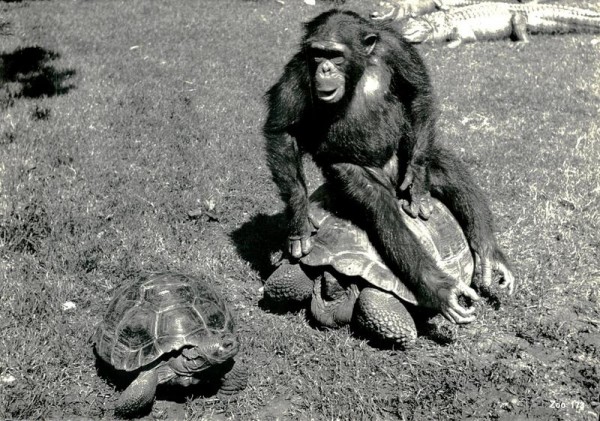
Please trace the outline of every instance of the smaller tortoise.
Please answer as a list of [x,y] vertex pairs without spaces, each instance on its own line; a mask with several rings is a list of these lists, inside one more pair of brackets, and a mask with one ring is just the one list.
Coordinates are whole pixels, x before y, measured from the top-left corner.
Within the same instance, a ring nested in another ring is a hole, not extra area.
[[202,279],[177,273],[165,272],[147,274],[119,288],[109,305],[105,318],[98,327],[93,338],[97,355],[118,371],[137,372],[137,377],[124,391],[117,402],[115,413],[119,416],[130,416],[147,409],[154,399],[158,384],[187,386],[205,382],[219,385],[219,394],[227,396],[245,388],[248,374],[235,364],[233,358],[239,351],[239,341],[235,334],[233,317],[222,298]]
[[[311,195],[311,217],[319,227],[315,237],[312,251],[293,264],[284,259],[265,283],[264,292],[266,298],[275,303],[298,302],[311,299],[311,314],[321,324],[328,327],[335,327],[350,323],[354,316],[360,328],[376,339],[388,341],[407,347],[415,341],[417,333],[415,323],[405,304],[421,307],[430,307],[427,302],[420,301],[415,295],[385,264],[369,240],[366,232],[349,221],[333,214],[331,199],[323,185]],[[432,199],[433,209],[431,217],[427,220],[412,218],[399,209],[403,221],[445,273],[467,285],[471,283],[474,267],[472,255],[464,234],[450,211],[438,200]]]

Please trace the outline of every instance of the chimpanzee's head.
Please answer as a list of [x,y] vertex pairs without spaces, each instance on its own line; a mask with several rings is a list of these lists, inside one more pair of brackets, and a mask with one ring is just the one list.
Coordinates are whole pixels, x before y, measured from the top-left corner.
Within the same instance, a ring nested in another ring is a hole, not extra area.
[[344,99],[348,100],[353,93],[356,86],[366,67],[368,58],[373,52],[379,39],[378,34],[369,22],[353,12],[345,11],[331,10],[316,17],[305,25],[306,31],[303,41],[303,49],[305,53],[312,83],[313,95],[321,102],[327,104],[337,104]]

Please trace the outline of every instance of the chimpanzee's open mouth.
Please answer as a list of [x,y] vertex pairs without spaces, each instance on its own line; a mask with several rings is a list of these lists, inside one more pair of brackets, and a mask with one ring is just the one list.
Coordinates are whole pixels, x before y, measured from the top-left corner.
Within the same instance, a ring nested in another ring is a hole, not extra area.
[[331,90],[321,90],[317,91],[318,98],[323,101],[328,102],[332,100],[336,97],[338,90],[336,87],[335,89]]

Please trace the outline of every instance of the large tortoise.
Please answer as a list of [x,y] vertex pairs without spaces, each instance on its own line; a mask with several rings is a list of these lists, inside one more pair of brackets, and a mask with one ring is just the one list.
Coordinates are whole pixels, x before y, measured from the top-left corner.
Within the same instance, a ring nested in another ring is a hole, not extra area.
[[229,395],[246,387],[247,373],[235,364],[233,358],[239,351],[239,342],[234,330],[234,318],[222,298],[202,279],[187,275],[169,272],[145,274],[118,289],[109,305],[105,318],[99,325],[93,339],[97,355],[119,372],[136,372],[138,377],[124,390],[117,403],[115,413],[120,416],[129,416],[149,408],[154,398],[158,384],[188,386],[204,382],[216,384],[221,395]]
[[[311,314],[321,324],[328,327],[335,327],[350,323],[354,316],[360,327],[373,337],[385,341],[390,341],[405,347],[413,343],[416,338],[416,325],[406,306],[429,307],[429,303],[420,301],[415,295],[385,264],[369,240],[366,232],[349,221],[334,214],[332,203],[325,186],[321,186],[311,197],[311,217],[319,227],[315,236],[313,250],[294,264],[282,259],[279,266],[265,282],[264,291],[265,297],[272,302],[302,302],[311,298]],[[433,211],[429,220],[411,218],[400,209],[401,218],[445,273],[467,285],[471,283],[474,267],[472,254],[460,226],[448,209],[438,200],[432,199]]]

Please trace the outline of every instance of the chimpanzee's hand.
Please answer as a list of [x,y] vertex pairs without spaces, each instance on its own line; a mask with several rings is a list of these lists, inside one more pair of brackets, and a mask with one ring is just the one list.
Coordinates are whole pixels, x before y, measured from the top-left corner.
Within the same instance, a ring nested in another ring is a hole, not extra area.
[[410,194],[411,198],[410,202],[405,200],[402,201],[402,209],[409,215],[414,218],[420,217],[424,220],[428,220],[431,215],[432,209],[431,196],[429,192],[427,192],[422,195],[414,193],[411,188],[411,192]]
[[427,184],[426,171],[425,167],[419,166],[409,165],[406,172],[404,180],[399,189],[403,191],[410,187],[410,202],[403,201],[402,206],[403,210],[409,215],[414,218],[419,216],[426,221],[431,215],[433,208],[429,187]]
[[308,254],[312,249],[313,245],[311,236],[314,235],[319,227],[318,221],[309,214],[307,217],[303,228],[301,232],[297,234],[290,234],[288,238],[288,250],[291,256],[295,258],[300,258],[303,256]]
[[493,253],[475,252],[476,260],[476,266],[481,270],[483,287],[489,288],[492,282],[492,273],[494,270],[500,272],[501,276],[499,287],[502,288],[506,288],[508,292],[508,295],[512,295],[516,286],[515,278],[504,257],[499,251],[495,252],[498,256],[494,257]]
[[475,307],[465,308],[458,301],[458,299],[461,295],[467,297],[473,301],[477,301],[480,299],[477,293],[465,283],[458,282],[451,286],[446,286],[439,288],[436,292],[439,307],[438,309],[445,318],[452,322],[459,324],[463,324],[473,322],[476,318],[475,311]]

